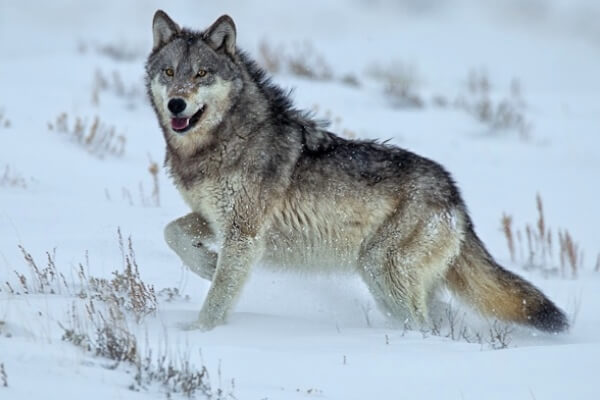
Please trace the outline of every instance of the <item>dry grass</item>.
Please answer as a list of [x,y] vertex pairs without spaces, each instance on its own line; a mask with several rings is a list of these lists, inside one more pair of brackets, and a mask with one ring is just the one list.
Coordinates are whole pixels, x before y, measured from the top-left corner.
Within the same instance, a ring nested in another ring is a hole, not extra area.
[[[467,95],[463,95],[456,98],[452,105],[453,107],[464,110],[486,126],[491,132],[512,131],[517,132],[522,139],[527,139],[533,127],[531,123],[526,119],[525,114],[526,105],[523,99],[521,83],[515,78],[510,85],[509,94],[501,98],[495,98],[492,94],[492,86],[489,78],[486,72],[473,70],[469,74],[467,80],[467,87],[468,91]],[[436,103],[443,105],[447,101],[438,99]]]
[[[132,283],[132,277],[139,277],[136,271],[115,276],[111,281],[101,281],[94,297],[82,296],[83,310],[73,304],[68,325],[59,324],[63,331],[62,340],[71,343],[96,356],[105,358],[113,363],[106,368],[115,369],[121,364],[134,369],[130,389],[135,391],[148,390],[157,385],[169,397],[174,394],[180,394],[188,398],[196,398],[219,399],[234,398],[231,393],[226,393],[220,388],[216,389],[212,387],[207,367],[197,368],[189,362],[188,353],[176,358],[165,349],[165,353],[153,359],[150,347],[142,354],[136,335],[131,331],[128,321],[132,316],[138,321],[139,316],[146,316],[148,309],[147,304],[155,304],[155,298],[151,301],[145,300],[147,294],[154,291],[137,278]],[[123,293],[128,292],[129,305],[125,304],[119,299],[115,299],[115,293]],[[172,294],[179,291],[169,290]],[[142,299],[137,304],[135,299]]]
[[[490,349],[494,350],[503,349],[509,347],[512,340],[512,335],[515,328],[511,325],[495,319],[489,320],[483,320],[481,326],[474,326],[473,321],[467,321],[468,316],[466,312],[460,312],[450,304],[443,304],[443,309],[437,311],[432,317],[429,326],[419,330],[424,339],[430,336],[444,337],[456,342],[476,343],[481,345],[482,349]],[[404,321],[402,336],[408,331],[413,330],[409,321]],[[385,341],[389,345],[389,338],[386,334]]]
[[4,109],[0,108],[0,128],[10,128],[11,126],[11,122],[5,115]]
[[88,53],[91,50],[116,62],[134,62],[139,60],[147,55],[147,50],[143,44],[134,44],[125,40],[121,40],[117,42],[100,44],[94,43],[90,43],[80,40],[77,44],[76,51],[83,55]]
[[100,118],[96,116],[90,123],[85,119],[77,116],[72,124],[67,113],[61,113],[54,121],[47,124],[49,130],[60,134],[69,138],[69,140],[86,150],[90,154],[101,159],[108,157],[121,157],[124,155],[127,141],[124,134],[117,133],[115,126],[109,126],[101,122]]
[[[114,308],[110,308],[105,312],[93,306],[87,306],[85,312],[80,312],[74,305],[71,312],[71,323],[66,327],[61,324],[63,331],[62,339],[79,347],[95,356],[105,358],[113,363],[106,368],[114,369],[123,364],[133,369],[132,379],[129,389],[133,391],[147,391],[156,386],[169,398],[176,393],[188,398],[202,398],[220,400],[234,397],[232,392],[226,393],[220,388],[213,388],[207,367],[203,366],[198,368],[191,364],[187,354],[176,358],[171,355],[159,354],[155,359],[150,348],[142,353],[136,337],[128,328],[126,320],[118,315]],[[81,318],[85,314],[85,321]]]
[[[141,323],[144,318],[157,312],[158,303],[154,288],[141,279],[131,238],[124,239],[121,230],[117,230],[118,243],[123,262],[123,269],[112,272],[112,278],[108,279],[94,277],[89,274],[89,262],[87,254],[84,263],[79,264],[75,274],[79,283],[69,282],[57,268],[55,251],[47,252],[44,267],[23,246],[19,246],[28,269],[26,273],[15,272],[18,283],[14,284],[7,282],[4,290],[13,295],[40,294],[59,294],[71,296],[73,300],[66,322],[58,322],[63,331],[62,340],[71,343],[96,356],[108,360],[111,364],[104,364],[105,368],[113,369],[123,365],[131,371],[130,390],[139,391],[157,388],[169,398],[176,394],[189,398],[224,399],[236,398],[232,394],[234,387],[233,380],[231,390],[226,391],[212,386],[207,368],[203,366],[198,368],[190,363],[187,351],[183,356],[175,357],[165,348],[155,359],[149,346],[145,352],[141,352],[138,340],[131,327]],[[159,293],[169,301],[181,298],[179,290],[168,287]],[[0,383],[8,384],[4,366],[0,363]]]
[[[320,389],[316,388],[312,388],[304,389],[298,388],[297,387],[296,392],[303,396],[307,396],[323,397],[323,391]],[[347,364],[347,360],[345,354],[343,357],[343,364],[345,365]]]
[[183,296],[180,292],[178,288],[163,288],[157,293],[158,297],[166,301],[167,302],[179,301],[183,300],[184,301],[189,301],[191,296],[187,295]]
[[269,72],[273,74],[284,73],[307,79],[321,81],[336,81],[344,85],[352,87],[359,87],[361,84],[357,76],[353,74],[347,74],[339,76],[334,73],[333,69],[326,60],[323,54],[319,53],[310,42],[297,43],[289,47],[282,45],[273,46],[264,40],[260,42],[258,51],[259,55],[258,60],[261,65]]
[[7,386],[8,388],[8,376],[5,368],[4,363],[0,363],[0,383],[2,383],[2,386],[6,388]]
[[344,126],[343,120],[339,115],[335,115],[330,109],[322,110],[318,104],[314,104],[311,110],[313,114],[317,116],[317,119],[325,120],[331,123],[330,129],[337,134],[350,139],[355,139],[357,136],[356,132]]
[[124,100],[125,100],[127,109],[135,109],[136,105],[141,101],[145,101],[145,93],[143,85],[139,84],[132,84],[126,85],[118,70],[113,70],[111,74],[106,74],[100,69],[95,70],[92,86],[92,104],[97,106],[100,105],[101,93],[110,93]]
[[498,321],[494,321],[491,326],[489,332],[489,337],[487,343],[494,349],[503,349],[508,348],[512,340],[511,335],[514,329],[509,325],[505,324]]
[[415,67],[401,62],[395,62],[387,66],[373,65],[368,69],[367,74],[377,81],[383,83],[384,87],[384,93],[391,103],[394,108],[423,108],[425,104],[422,98],[417,92],[421,81]]
[[514,241],[512,230],[512,217],[508,215],[503,214],[501,219],[502,229],[505,236],[507,240],[507,244],[508,246],[511,259],[511,263],[516,261]]
[[1,320],[0,321],[0,335],[8,338],[12,336],[10,332],[6,331],[5,328],[6,324],[5,321]]
[[[149,157],[149,165],[147,170],[150,175],[151,181],[151,189],[149,194],[143,181],[138,182],[137,197],[132,194],[133,193],[128,187],[121,187],[121,199],[126,202],[131,206],[154,207],[160,207],[160,191],[159,168],[158,164]],[[111,193],[106,187],[104,191],[105,197],[109,202],[113,200]]]
[[56,255],[56,248],[51,252],[46,252],[46,266],[40,267],[31,254],[20,244],[19,247],[29,271],[29,277],[15,270],[14,272],[17,277],[20,286],[20,290],[14,290],[8,281],[5,283],[10,293],[18,295],[23,294],[58,294],[69,293],[69,286],[64,275],[58,271],[55,263]]
[[71,308],[69,325],[66,326],[59,322],[59,326],[63,329],[62,340],[73,344],[97,356],[106,358],[117,363],[111,368],[115,368],[119,363],[124,362],[135,363],[138,355],[138,346],[136,336],[129,331],[126,320],[116,304],[110,303],[97,305],[90,298],[85,306],[85,311],[79,310],[74,303]]
[[96,51],[100,54],[109,58],[114,61],[123,62],[133,62],[142,59],[146,55],[147,49],[140,45],[135,45],[125,41],[120,41],[115,43],[107,43],[96,46]]
[[[542,199],[539,193],[536,197],[536,206],[538,214],[538,218],[535,224],[526,224],[523,229],[514,229],[512,225],[512,218],[504,213],[501,220],[503,232],[506,238],[512,261],[520,264],[526,269],[542,271],[546,275],[555,275],[559,274],[564,277],[568,276],[575,278],[583,267],[584,258],[583,251],[567,229],[558,229],[554,231],[548,226],[544,212]],[[600,269],[600,254],[595,268]],[[514,236],[517,240],[518,252],[516,250]]]
[[[180,394],[188,398],[194,398],[198,395],[204,398],[218,400],[231,399],[235,399],[233,392],[235,388],[235,383],[233,379],[231,382],[231,388],[229,392],[225,392],[221,387],[213,388],[208,370],[204,365],[197,369],[189,360],[189,352],[186,352],[175,360],[163,354],[159,354],[153,358],[152,350],[148,350],[143,358],[138,358],[136,365],[135,383],[130,386],[131,390],[148,389],[151,385],[159,384],[166,393],[168,398],[173,394]],[[221,380],[220,365],[218,371],[219,379],[219,383]]]
[[310,42],[306,42],[294,45],[291,51],[287,51],[283,44],[274,48],[267,42],[263,40],[259,45],[259,61],[268,71],[274,74],[285,72],[300,77],[314,80],[327,81],[334,79],[332,69],[325,60],[324,56],[317,52]]
[[158,303],[154,287],[145,283],[141,278],[138,265],[136,260],[131,237],[128,238],[126,244],[123,238],[120,229],[117,230],[118,240],[124,267],[122,272],[117,270],[112,272],[113,278],[109,279],[89,277],[86,274],[82,264],[81,263],[78,271],[81,282],[87,282],[87,286],[86,290],[82,290],[79,297],[84,298],[88,298],[116,305],[116,311],[125,310],[130,312],[135,318],[138,323],[142,321],[144,317],[156,313]]
[[13,169],[7,164],[4,168],[1,176],[0,174],[0,187],[8,187],[24,189],[28,189],[28,181],[18,172]]
[[89,274],[89,260],[86,252],[86,261],[79,264],[75,274],[80,279],[78,283],[69,282],[63,273],[59,271],[56,265],[56,251],[46,252],[45,266],[37,262],[34,258],[22,245],[18,245],[29,271],[25,273],[14,270],[17,280],[16,285],[6,280],[4,290],[13,295],[40,294],[58,294],[74,296],[81,299],[89,299],[92,307],[94,301],[113,306],[113,312],[123,317],[123,311],[134,317],[139,324],[146,316],[155,314],[158,306],[157,298],[154,287],[145,283],[141,278],[133,247],[133,243],[131,237],[124,239],[119,228],[117,231],[118,243],[122,258],[123,265],[122,269],[113,271],[111,279],[94,277]]
[[157,163],[150,158],[149,163],[148,172],[150,173],[152,180],[152,190],[150,198],[155,206],[158,207],[160,206],[160,187],[158,173],[159,175],[159,168]]

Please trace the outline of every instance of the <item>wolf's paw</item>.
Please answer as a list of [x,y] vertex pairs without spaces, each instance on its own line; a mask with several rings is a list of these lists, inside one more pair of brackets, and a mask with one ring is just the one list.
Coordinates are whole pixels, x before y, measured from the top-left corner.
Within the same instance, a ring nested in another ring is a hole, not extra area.
[[200,321],[196,320],[197,321],[189,322],[182,322],[177,324],[178,328],[184,331],[196,331],[205,332],[210,330],[214,328],[214,326],[209,326],[205,324]]
[[206,318],[201,315],[196,321],[190,322],[185,322],[178,324],[179,328],[185,331],[195,331],[193,330],[204,332],[209,331],[213,329],[217,326],[223,323],[223,321],[219,321],[212,318]]

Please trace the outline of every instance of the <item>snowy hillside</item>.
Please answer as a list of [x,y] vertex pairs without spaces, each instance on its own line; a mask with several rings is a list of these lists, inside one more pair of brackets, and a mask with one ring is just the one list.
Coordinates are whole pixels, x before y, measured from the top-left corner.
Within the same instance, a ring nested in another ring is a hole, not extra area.
[[[600,193],[600,5],[593,1],[366,0],[282,2],[259,1],[101,2],[67,0],[23,2],[0,0],[0,399],[135,399],[181,397],[224,399],[600,399],[600,255],[598,198]],[[454,300],[429,331],[417,331],[391,323],[378,311],[364,284],[354,276],[294,276],[256,269],[228,323],[209,332],[184,331],[180,325],[196,318],[209,284],[186,269],[162,239],[165,224],[189,211],[163,170],[164,141],[144,91],[144,62],[152,44],[151,17],[159,7],[184,26],[200,30],[227,12],[237,23],[238,44],[272,72],[276,83],[292,89],[296,104],[332,121],[331,129],[346,137],[384,139],[444,164],[457,181],[481,237],[498,261],[535,284],[568,313],[573,326],[567,334],[549,335],[485,320]]]

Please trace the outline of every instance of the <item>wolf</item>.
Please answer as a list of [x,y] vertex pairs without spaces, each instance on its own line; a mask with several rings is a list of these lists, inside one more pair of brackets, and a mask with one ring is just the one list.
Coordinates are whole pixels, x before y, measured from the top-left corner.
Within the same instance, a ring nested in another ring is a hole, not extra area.
[[440,164],[398,147],[375,141],[344,139],[327,130],[327,126],[293,106],[288,94],[274,84],[249,56],[236,46],[237,29],[231,17],[223,15],[202,32],[179,27],[166,13],[158,9],[153,18],[153,48],[146,62],[147,91],[166,143],[165,166],[191,212],[169,223],[164,230],[165,241],[189,268],[211,284],[197,320],[188,328],[209,330],[225,322],[255,263],[282,269],[309,271],[345,270],[360,274],[384,314],[403,322],[407,317],[422,327],[430,323],[430,306],[437,292],[444,287],[485,315],[550,332],[565,331],[569,325],[565,314],[536,287],[498,264],[478,237],[454,179]]

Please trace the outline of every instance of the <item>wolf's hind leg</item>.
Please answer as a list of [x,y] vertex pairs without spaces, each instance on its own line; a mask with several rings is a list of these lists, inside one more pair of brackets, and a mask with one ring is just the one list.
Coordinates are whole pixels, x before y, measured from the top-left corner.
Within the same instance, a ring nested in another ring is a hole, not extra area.
[[436,214],[412,224],[405,218],[393,218],[380,228],[377,235],[363,247],[359,267],[362,276],[376,300],[386,313],[397,320],[404,321],[408,315],[421,329],[429,324],[428,305],[452,258],[458,254],[462,235],[450,222],[450,217],[442,216]]
[[381,257],[371,257],[371,262],[363,263],[361,267],[361,275],[382,311],[397,322],[411,321],[417,324],[416,328],[424,328],[429,321],[428,302],[430,290],[433,286],[433,282],[427,282],[424,275],[416,268],[404,264],[399,260],[395,250],[388,249],[387,254],[377,255]]
[[216,267],[218,254],[206,248],[206,243],[212,241],[214,236],[207,222],[200,214],[195,213],[191,213],[169,223],[164,230],[165,239],[167,243],[181,259],[185,265],[189,267],[191,271],[208,280],[212,280]]

